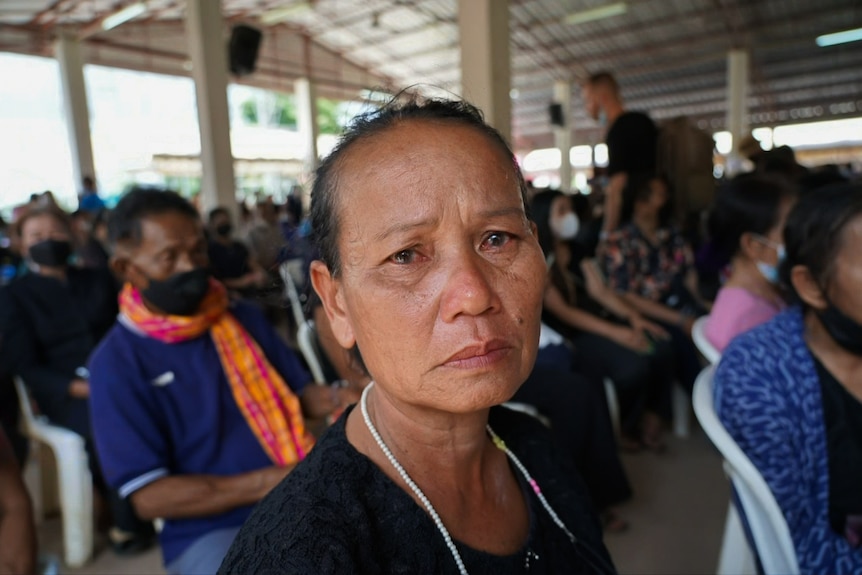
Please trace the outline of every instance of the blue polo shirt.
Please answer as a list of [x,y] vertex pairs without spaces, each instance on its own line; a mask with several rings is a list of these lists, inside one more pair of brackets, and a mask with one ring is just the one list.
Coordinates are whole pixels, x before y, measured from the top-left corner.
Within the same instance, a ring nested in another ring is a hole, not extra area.
[[[90,401],[95,442],[105,480],[124,498],[152,482],[169,475],[201,474],[210,475],[232,475],[264,468],[273,464],[250,429],[236,403],[213,341],[208,333],[191,340],[174,344],[166,344],[143,334],[123,315],[90,358]],[[245,303],[234,303],[230,311],[259,345],[270,362],[297,395],[311,378],[257,309]],[[252,505],[209,517],[166,521],[160,537],[164,560],[167,565],[201,536],[213,530],[240,526],[250,513]]]

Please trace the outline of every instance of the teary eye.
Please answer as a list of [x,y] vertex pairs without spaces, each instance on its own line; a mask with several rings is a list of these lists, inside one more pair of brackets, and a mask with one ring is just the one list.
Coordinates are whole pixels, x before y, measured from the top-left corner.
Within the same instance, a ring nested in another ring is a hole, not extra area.
[[410,264],[414,262],[416,258],[416,251],[412,249],[406,249],[398,252],[390,256],[390,260],[394,263],[401,265],[405,265]]

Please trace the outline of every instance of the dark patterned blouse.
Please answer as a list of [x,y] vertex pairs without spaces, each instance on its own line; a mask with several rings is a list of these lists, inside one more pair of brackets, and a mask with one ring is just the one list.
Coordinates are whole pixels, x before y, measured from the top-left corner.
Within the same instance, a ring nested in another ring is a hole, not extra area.
[[658,244],[651,243],[634,224],[630,223],[609,235],[603,248],[600,248],[599,261],[612,289],[619,292],[630,292],[655,301],[663,302],[670,294],[674,285],[681,285],[686,274],[693,264],[693,255],[690,247],[683,236],[673,228],[661,228],[657,234]]

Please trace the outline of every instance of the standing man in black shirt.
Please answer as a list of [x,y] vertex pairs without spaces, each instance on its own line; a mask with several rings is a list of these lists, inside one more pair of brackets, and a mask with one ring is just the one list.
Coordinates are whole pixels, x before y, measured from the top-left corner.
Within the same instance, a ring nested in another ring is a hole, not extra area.
[[583,86],[582,95],[587,113],[604,127],[608,128],[606,139],[609,160],[608,175],[610,179],[605,191],[603,237],[620,226],[624,210],[623,192],[628,182],[637,177],[652,177],[656,171],[658,132],[655,125],[647,115],[639,112],[628,112],[624,109],[617,82],[609,72],[601,72],[592,75]]

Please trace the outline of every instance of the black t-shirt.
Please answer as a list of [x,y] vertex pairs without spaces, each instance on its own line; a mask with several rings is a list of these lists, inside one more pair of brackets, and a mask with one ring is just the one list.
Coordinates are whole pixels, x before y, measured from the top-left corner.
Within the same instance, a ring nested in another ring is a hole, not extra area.
[[658,131],[652,120],[645,114],[638,112],[626,112],[619,116],[613,123],[608,132],[606,141],[608,148],[608,175],[612,176],[618,173],[625,173],[629,175],[652,176],[656,173]]
[[89,355],[115,322],[118,313],[117,288],[113,278],[107,270],[71,268],[67,271],[67,281],[28,272],[0,290],[0,337],[4,341],[0,353],[0,372],[19,374],[23,377],[43,412],[50,418],[60,421],[60,415],[67,398],[68,386],[72,379],[81,376],[79,370],[86,367]]
[[[409,574],[424,573],[455,574],[459,570],[432,518],[414,500],[346,439],[345,422],[349,409],[323,436],[307,458],[258,505],[237,536],[219,570],[219,575],[250,574]],[[526,547],[510,557],[491,555],[454,542],[470,574],[612,573],[616,572],[602,540],[602,532],[570,457],[560,457],[547,430],[534,418],[497,406],[491,410],[489,424],[522,461],[559,517],[579,541],[575,543],[559,528],[524,481],[532,521]]]
[[827,450],[829,477],[829,517],[831,526],[834,531],[857,545],[862,537],[862,448],[862,403],[845,388],[814,355],[815,364],[820,383],[827,440]]
[[214,240],[210,240],[208,246],[210,265],[214,277],[219,280],[240,278],[251,271],[248,265],[249,255],[249,251],[241,242],[233,241],[227,245]]

